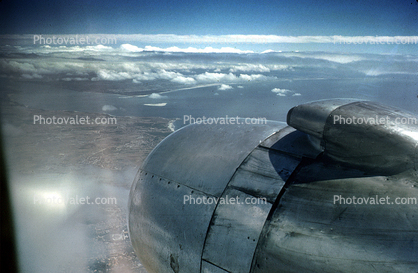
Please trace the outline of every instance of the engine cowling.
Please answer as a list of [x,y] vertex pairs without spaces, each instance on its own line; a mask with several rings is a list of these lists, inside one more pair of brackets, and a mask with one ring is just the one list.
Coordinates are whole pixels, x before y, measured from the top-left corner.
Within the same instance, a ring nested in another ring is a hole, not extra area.
[[[367,108],[363,116],[374,114],[379,107],[394,117],[400,112],[373,103],[341,100],[316,102],[291,108],[288,115],[288,125],[276,122],[254,125],[245,124],[189,125],[171,134],[153,150],[139,170],[131,189],[129,201],[129,231],[133,247],[141,262],[149,272],[357,272],[361,271],[396,272],[412,272],[418,270],[418,216],[418,204],[370,204],[372,199],[379,202],[384,197],[418,198],[414,162],[415,144],[414,129],[404,127],[395,129],[389,125],[355,130],[330,123],[332,115],[344,112],[346,117],[353,113],[359,113],[358,108]],[[399,162],[391,165],[394,149],[388,149],[389,158],[382,161],[386,153],[377,149],[386,147],[381,144],[371,147],[363,143],[351,142],[349,136],[355,136],[366,141],[392,143],[380,138],[394,136],[400,142],[396,149],[413,147],[413,152],[395,158]],[[364,201],[361,205],[351,203],[356,196]],[[375,150],[379,152],[377,161],[370,159]],[[346,152],[366,146],[369,150]],[[376,162],[390,162],[385,165],[375,167]],[[345,139],[346,143],[337,142]]]

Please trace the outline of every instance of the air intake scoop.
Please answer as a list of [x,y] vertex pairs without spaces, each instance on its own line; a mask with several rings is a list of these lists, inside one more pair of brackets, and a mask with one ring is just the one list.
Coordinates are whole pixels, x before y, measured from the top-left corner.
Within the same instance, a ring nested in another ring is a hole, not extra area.
[[410,113],[374,102],[366,101],[357,101],[349,99],[333,99],[313,102],[297,106],[289,110],[287,117],[288,125],[308,134],[319,149],[323,150],[325,155],[338,162],[359,168],[368,171],[376,171],[397,172],[416,167],[416,148],[418,141],[418,117]]

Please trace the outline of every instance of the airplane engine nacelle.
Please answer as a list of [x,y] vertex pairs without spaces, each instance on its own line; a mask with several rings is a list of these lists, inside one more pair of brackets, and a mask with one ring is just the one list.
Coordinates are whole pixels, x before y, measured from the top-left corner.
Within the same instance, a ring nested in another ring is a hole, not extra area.
[[[377,125],[364,131],[338,125],[341,133],[328,122],[332,114],[351,109],[353,103],[359,107],[368,108],[373,104],[373,114],[380,109],[378,104],[340,100],[315,102],[289,110],[288,123],[296,128],[277,122],[253,125],[247,124],[211,124],[189,125],[171,134],[152,151],[138,172],[131,189],[129,200],[129,229],[132,245],[141,262],[149,272],[389,272],[418,272],[418,204],[412,204],[418,197],[416,174],[414,170],[416,139],[413,131],[406,131],[406,126],[398,127]],[[381,142],[392,143],[384,137],[393,137],[400,142],[398,147],[413,147],[405,156],[396,156],[392,147],[388,147],[388,159],[382,149],[386,148]],[[346,156],[341,152],[368,146],[362,142],[350,142],[347,138],[339,144],[333,140],[333,135],[357,137],[376,145],[366,151],[353,151]],[[389,115],[398,115],[397,110],[381,106]],[[390,162],[385,165],[374,168],[376,162]],[[396,164],[390,164],[395,154]]]

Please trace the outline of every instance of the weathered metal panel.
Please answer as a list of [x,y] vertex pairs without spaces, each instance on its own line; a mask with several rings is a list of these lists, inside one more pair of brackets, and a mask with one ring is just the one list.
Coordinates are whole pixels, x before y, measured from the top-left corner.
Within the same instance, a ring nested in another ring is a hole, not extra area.
[[[288,117],[292,124],[299,124],[304,133],[278,123],[263,125],[195,125],[186,127],[174,133],[155,148],[143,165],[143,171],[137,176],[130,193],[130,214],[129,227],[133,246],[141,261],[152,272],[278,272],[418,272],[418,204],[400,205],[392,204],[336,204],[334,198],[338,196],[348,198],[358,197],[367,198],[389,197],[411,198],[416,201],[418,197],[417,173],[412,168],[418,162],[416,157],[418,126],[397,126],[393,124],[373,126],[339,128],[330,123],[333,114],[354,115],[367,118],[372,113],[384,114],[392,118],[414,116],[372,103],[338,100],[329,102],[317,102],[292,109]],[[267,198],[268,203],[240,204],[220,203],[215,207],[220,198]],[[389,173],[384,172],[392,163],[405,166]],[[373,173],[362,165],[382,163]],[[202,201],[185,205],[185,195]],[[389,149],[385,144],[394,144]],[[212,202],[201,202],[210,198]]]
[[183,197],[200,198],[207,198],[211,196],[153,174],[142,171],[139,175],[130,194],[129,230],[132,244],[142,263],[149,272],[189,272],[194,273],[200,271],[201,255],[207,230],[216,205],[194,205],[184,201]]
[[324,126],[329,115],[333,111],[339,107],[344,105],[358,101],[359,100],[347,99],[334,99],[332,100],[321,100],[296,106],[289,110],[287,117],[287,122],[289,125],[317,138],[322,138]]
[[362,101],[355,102],[343,100],[331,100],[327,101],[319,101],[297,106],[289,111],[287,120],[289,125],[312,136],[312,143],[316,143],[317,148],[325,150],[323,154],[341,163],[373,172],[391,174],[404,171],[410,168],[415,168],[418,164],[417,154],[418,140],[418,117],[410,113],[391,107],[372,102]]
[[248,157],[242,164],[240,167],[241,169],[256,173],[262,174],[262,175],[286,181],[289,176],[294,169],[301,160],[275,151],[262,148],[256,148]]
[[207,124],[193,125],[187,126],[179,130],[172,134],[159,144],[147,158],[143,165],[143,169],[151,173],[158,174],[162,177],[175,181],[206,193],[212,195],[219,197],[222,193],[235,171],[250,152],[269,136],[287,125],[279,122],[268,122],[267,124],[251,125],[247,124],[211,125]]
[[228,271],[226,271],[216,266],[205,261],[202,261],[202,268],[201,273],[228,273]]
[[242,169],[238,169],[237,173],[233,177],[229,185],[231,187],[251,195],[262,198],[266,198],[268,202],[273,203],[285,183],[279,176],[275,178],[248,171]]
[[[130,195],[130,212],[129,227],[133,246],[144,266],[152,272],[199,272],[205,237],[215,208],[215,203],[197,204],[183,203],[185,197],[203,200],[219,197],[224,190],[237,168],[248,155],[259,143],[272,134],[284,127],[284,123],[271,122],[266,125],[198,125],[188,126],[172,134],[156,147],[144,163],[141,172],[137,176]],[[185,223],[195,223],[190,225]]]
[[313,142],[311,137],[305,133],[299,131],[292,127],[288,126],[278,132],[268,138],[260,144],[260,146],[285,153],[296,157],[303,158],[301,157],[316,158],[322,151],[319,143]]
[[417,120],[417,116],[412,115],[406,112],[402,112],[395,108],[371,102],[358,102],[341,107],[330,113],[329,117],[324,128],[323,142],[325,149],[325,154],[341,162],[355,166],[372,170],[401,171],[414,167],[415,155],[415,151],[418,141],[418,124],[401,124],[401,121]]
[[[218,266],[230,272],[248,272],[251,268],[251,264],[261,231],[274,202],[292,171],[296,168],[300,161],[299,159],[274,150],[267,149],[263,147],[258,147],[250,154],[237,170],[234,176],[231,180],[222,196],[225,201],[232,197],[235,202],[241,202],[238,204],[218,204],[210,226],[206,240],[202,259]],[[230,253],[234,253],[234,260],[229,257]]]
[[[338,166],[316,163],[302,168],[295,178],[295,182],[288,187],[272,217],[271,221],[267,223],[259,242],[251,272],[394,272],[416,272],[418,268],[417,252],[418,248],[418,204],[400,205],[395,204],[395,197],[418,198],[417,182],[410,179],[416,175],[411,172],[390,176],[366,176],[358,171],[342,168]],[[343,204],[334,201],[335,196],[346,198],[361,197],[362,204]],[[390,195],[389,204],[370,204],[371,198],[378,199]],[[369,198],[368,204],[364,204],[365,198]]]
[[257,197],[266,198],[269,203],[274,203],[286,180],[300,162],[301,160],[276,151],[263,148],[257,148],[250,154],[237,171],[233,178],[232,178],[228,186]]
[[[219,204],[216,210],[206,241],[202,258],[207,261],[231,272],[249,272],[253,256],[258,240],[261,231],[271,207],[270,203],[258,200],[252,196],[233,189],[227,189],[222,197],[231,200],[232,198],[241,203],[229,204]],[[248,204],[248,200],[254,200],[255,204]],[[230,256],[232,252],[234,256],[232,260]]]

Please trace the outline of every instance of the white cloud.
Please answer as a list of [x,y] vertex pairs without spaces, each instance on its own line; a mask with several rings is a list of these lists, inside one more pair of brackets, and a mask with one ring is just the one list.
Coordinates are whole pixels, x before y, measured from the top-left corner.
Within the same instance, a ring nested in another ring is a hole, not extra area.
[[329,53],[307,52],[285,52],[280,55],[283,56],[288,57],[309,58],[317,59],[344,64],[363,60],[367,59],[365,55],[354,54],[334,53]]
[[109,52],[114,50],[115,49],[110,46],[99,45],[89,46],[67,46],[63,45],[57,46],[42,45],[42,46],[31,48],[26,49],[26,50],[30,50],[31,52],[38,53],[61,53],[65,52],[70,53],[84,52],[89,51],[92,53],[97,52],[95,53],[102,52]]
[[271,49],[267,49],[269,50],[266,50],[262,52],[261,53],[261,54],[272,53],[277,52]]
[[112,105],[105,105],[102,107],[102,111],[114,111],[118,109],[114,106]]
[[222,85],[218,87],[218,90],[228,90],[233,89],[233,87],[229,85],[224,84],[220,84]]
[[157,93],[151,93],[153,94],[149,95],[149,98],[154,99],[160,99],[167,98],[167,96],[163,96]]
[[364,60],[365,58],[361,56],[353,54],[317,54],[311,57],[318,59],[329,60],[327,61],[335,62],[343,64],[359,61]]
[[169,52],[173,52],[194,53],[237,53],[241,54],[246,53],[255,53],[252,51],[248,50],[244,51],[239,49],[228,47],[223,47],[219,49],[214,48],[210,47],[206,47],[203,49],[189,47],[185,49],[179,48],[175,46],[167,48],[163,48],[152,46],[146,46],[144,50],[147,51],[152,51]]
[[35,73],[41,73],[38,68],[36,68],[33,64],[29,63],[18,62],[16,61],[11,61],[7,62],[6,60],[0,60],[0,66],[2,70],[6,70],[6,71],[22,73],[26,74]]
[[214,73],[206,72],[202,74],[200,74],[195,77],[197,81],[202,82],[210,82],[229,81],[233,81],[237,78],[236,77],[235,75],[231,73],[227,74],[219,73]]
[[244,64],[235,67],[233,63],[229,63],[220,64],[214,61],[206,63],[199,62],[193,62],[195,57],[198,61],[200,57],[194,56],[192,60],[187,59],[183,62],[167,60],[163,57],[158,61],[120,61],[120,55],[115,56],[107,53],[100,54],[100,59],[106,59],[106,61],[100,61],[90,60],[91,53],[81,54],[77,60],[78,53],[62,52],[55,56],[60,59],[47,58],[36,59],[25,59],[25,63],[19,60],[0,60],[0,70],[3,74],[12,73],[28,74],[22,77],[30,78],[33,75],[39,77],[46,74],[51,75],[57,75],[62,72],[61,80],[68,81],[79,81],[89,79],[93,81],[103,80],[108,81],[113,81],[130,80],[134,83],[140,84],[144,81],[148,81],[160,79],[168,80],[180,84],[189,85],[202,83],[231,82],[242,82],[256,80],[263,80],[274,79],[274,77],[269,77],[259,74],[244,74],[238,75],[234,73],[212,73],[208,72],[201,74],[193,74],[196,69],[221,71],[231,69],[235,71],[269,71],[272,69],[282,69],[274,65]]
[[[350,54],[326,52],[285,52],[278,54],[273,54],[267,58],[262,57],[258,54],[239,55],[231,54],[225,59],[222,55],[214,54],[223,52],[236,53],[243,53],[247,52],[233,48],[217,48],[208,47],[200,49],[190,47],[183,49],[176,47],[161,48],[147,46],[146,50],[160,50],[170,52],[178,52],[174,59],[172,54],[155,54],[144,51],[138,54],[143,49],[127,43],[115,48],[101,45],[93,46],[27,46],[0,46],[2,52],[22,53],[22,57],[17,58],[12,54],[0,60],[0,77],[12,77],[30,80],[39,79],[70,81],[84,81],[88,80],[119,81],[125,80],[143,86],[151,86],[149,81],[165,80],[164,85],[169,81],[177,85],[224,84],[236,84],[241,86],[250,81],[269,81],[288,76],[274,71],[286,71],[298,77],[301,69],[324,69],[328,73],[341,72],[356,76],[360,73],[370,76],[376,76],[384,74],[397,74],[416,75],[417,71],[416,66],[417,60],[416,56],[395,54],[388,55],[378,54]],[[291,95],[295,93],[281,93],[277,95]],[[212,53],[207,55],[193,54],[195,53]]]
[[91,80],[103,80],[116,81],[130,79],[133,77],[128,73],[126,72],[119,72],[108,70],[102,69],[104,70],[99,70],[97,73],[97,77],[96,77]]
[[[239,34],[225,35],[187,35],[165,34],[87,34],[83,35],[78,35],[79,40],[88,37],[90,41],[95,41],[95,39],[108,41],[107,45],[85,46],[83,47],[66,44],[59,46],[40,45],[30,51],[51,52],[82,52],[87,50],[93,52],[116,51],[111,48],[116,46],[116,42],[123,45],[115,50],[126,54],[140,52],[144,49],[130,44],[146,44],[150,45],[163,44],[167,44],[176,45],[180,44],[223,45],[227,44],[233,46],[216,49],[209,47],[203,48],[192,48],[180,49],[176,47],[161,48],[149,46],[143,50],[155,50],[167,52],[217,53],[252,53],[252,51],[246,50],[241,50],[234,48],[235,45],[246,44],[252,45],[259,44],[330,44],[340,47],[346,45],[352,46],[363,45],[378,45],[382,44],[391,45],[400,45],[411,44],[416,45],[418,42],[418,36],[343,36],[339,35],[325,36],[290,36],[268,35],[243,35]],[[34,36],[29,34],[23,35],[9,35],[0,35],[0,40],[9,41],[13,44],[33,44]],[[54,34],[62,38],[73,39],[75,35],[63,34]],[[274,51],[270,49],[261,53],[270,53]],[[44,38],[51,37],[54,35],[43,35]]]
[[[96,46],[86,46],[85,48],[86,50],[97,51],[110,51],[114,49],[110,46],[98,45],[94,45]],[[72,47],[68,47],[66,48],[70,48]]]
[[155,106],[160,107],[165,106],[168,104],[166,103],[159,103],[155,104],[143,104],[146,106]]
[[270,72],[270,69],[267,67],[261,64],[247,64],[243,65],[233,66],[234,67],[230,68],[230,72],[244,71],[245,72],[251,71],[262,72]]
[[[299,44],[306,43],[321,43],[344,44],[352,44],[356,43],[369,44],[377,44],[381,42],[396,44],[396,42],[411,41],[418,41],[418,36],[341,36],[337,35],[329,36],[290,36],[268,35],[243,35],[239,34],[225,35],[187,35],[165,34],[89,34],[84,36],[88,36],[93,41],[95,38],[104,39],[102,38],[115,39],[119,42],[128,42],[151,43],[158,44],[165,43],[212,44],[240,44],[244,43],[255,44],[266,44],[289,43]],[[0,35],[0,39],[14,39],[18,41],[26,40],[33,42],[33,35]],[[73,38],[74,35],[66,35]],[[82,34],[78,36],[83,37]],[[65,35],[59,35],[64,37]]]
[[272,65],[267,65],[267,67],[271,70],[293,70],[293,68],[291,66],[287,65],[282,65],[284,64],[278,65],[280,64],[276,64]]
[[249,75],[245,74],[241,74],[238,78],[238,81],[246,81],[263,80],[274,79],[277,77],[268,77],[261,74],[253,74]]
[[195,79],[199,82],[245,82],[257,80],[269,80],[277,78],[275,77],[269,77],[259,74],[250,74],[252,75],[245,74],[241,74],[238,76],[232,73],[227,74],[221,73],[215,73],[205,72],[205,73],[195,76]]
[[22,74],[22,77],[26,79],[40,79],[44,78],[40,75],[35,73],[31,74]]
[[73,77],[75,78],[65,77],[67,78],[62,78],[63,81],[86,81],[90,79],[83,77]]
[[299,96],[303,95],[301,93],[297,93],[291,90],[282,88],[274,88],[270,91],[277,94],[275,95],[281,96],[285,96],[292,94],[292,96]]
[[125,51],[132,52],[141,52],[145,50],[143,49],[133,45],[127,44],[123,44],[120,46],[120,50],[121,49]]
[[270,91],[274,93],[275,93],[279,96],[286,96],[287,93],[291,92],[291,91],[287,89],[274,88]]
[[177,83],[184,84],[195,84],[196,82],[196,80],[190,77],[178,76],[174,78],[170,81]]
[[281,51],[276,51],[271,49],[267,49],[269,50],[266,50],[262,52],[261,53],[261,54],[274,53],[279,53],[283,52],[280,50]]

